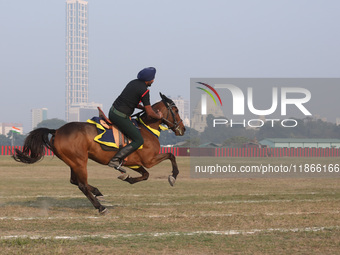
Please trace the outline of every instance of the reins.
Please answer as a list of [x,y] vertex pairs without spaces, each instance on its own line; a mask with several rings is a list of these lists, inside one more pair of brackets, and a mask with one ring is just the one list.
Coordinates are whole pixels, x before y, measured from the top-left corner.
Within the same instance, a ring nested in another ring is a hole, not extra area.
[[[165,119],[163,116],[162,120],[162,124],[163,123],[168,126],[168,128],[174,131],[174,132],[180,128],[179,124],[183,121],[182,119],[178,122],[176,121],[175,114],[172,109],[172,107],[175,107],[175,104],[170,104],[163,100],[162,101],[167,109],[168,109],[167,116]],[[132,115],[131,117],[137,117],[137,119],[139,119],[141,115],[145,113],[145,110],[141,111]],[[169,119],[168,121],[169,114],[170,112],[174,121],[172,123]]]
[[[176,120],[175,115],[172,109],[172,107],[175,107],[175,104],[170,104],[163,100],[162,101],[167,108],[168,109],[168,113],[166,118],[162,118],[162,122],[165,122],[169,129],[173,130],[174,132],[179,129],[179,125],[183,120],[181,119],[178,123]],[[175,122],[172,122],[168,120],[169,112],[170,112],[174,121]]]

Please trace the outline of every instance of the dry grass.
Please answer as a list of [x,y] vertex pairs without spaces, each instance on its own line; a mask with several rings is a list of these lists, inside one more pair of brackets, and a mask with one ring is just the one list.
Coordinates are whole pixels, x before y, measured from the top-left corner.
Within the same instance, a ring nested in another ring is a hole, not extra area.
[[[25,165],[15,162],[8,157],[0,157],[0,248],[0,254],[91,254],[95,253],[112,254],[337,254],[340,249],[339,236],[340,232],[339,213],[340,184],[339,179],[191,179],[189,158],[177,158],[181,173],[174,188],[166,182],[171,168],[169,161],[150,169],[150,180],[132,185],[116,179],[118,172],[107,167],[89,161],[89,182],[100,189],[105,196],[104,203],[111,212],[102,218],[77,188],[69,183],[69,168],[56,158],[46,157],[43,161],[33,165]],[[325,157],[324,162],[330,160]]]

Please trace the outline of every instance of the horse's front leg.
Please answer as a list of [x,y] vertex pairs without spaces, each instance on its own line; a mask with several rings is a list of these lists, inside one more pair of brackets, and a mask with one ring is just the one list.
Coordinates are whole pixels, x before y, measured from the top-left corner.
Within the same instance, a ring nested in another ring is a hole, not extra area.
[[172,176],[171,174],[168,178],[168,180],[171,186],[173,186],[179,173],[179,172],[175,156],[171,153],[162,153],[164,154],[159,154],[155,157],[149,163],[145,165],[147,168],[151,168],[153,166],[158,164],[163,161],[168,159],[171,161],[172,167]]
[[118,178],[131,184],[134,184],[141,181],[147,180],[149,176],[149,174],[148,172],[144,167],[140,166],[140,167],[136,169],[131,169],[141,174],[141,176],[139,177],[130,177],[129,175],[125,174],[119,177]]

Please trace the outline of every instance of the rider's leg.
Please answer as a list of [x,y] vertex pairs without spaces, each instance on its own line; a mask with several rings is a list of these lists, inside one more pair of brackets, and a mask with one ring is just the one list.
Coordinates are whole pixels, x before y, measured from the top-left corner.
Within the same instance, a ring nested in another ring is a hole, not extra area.
[[112,158],[108,164],[108,166],[116,168],[118,170],[119,170],[121,165],[122,165],[124,158],[125,158],[129,155],[135,151],[135,149],[130,145],[132,144],[129,144],[119,150],[116,155]]
[[132,140],[132,142],[119,150],[116,155],[112,158],[108,165],[115,168],[119,170],[119,168],[121,165],[124,159],[125,158],[139,148],[144,142],[143,138],[140,132],[130,120],[129,118],[125,118],[117,115],[118,114],[113,113],[110,111],[109,117],[112,122],[113,123],[127,136]]

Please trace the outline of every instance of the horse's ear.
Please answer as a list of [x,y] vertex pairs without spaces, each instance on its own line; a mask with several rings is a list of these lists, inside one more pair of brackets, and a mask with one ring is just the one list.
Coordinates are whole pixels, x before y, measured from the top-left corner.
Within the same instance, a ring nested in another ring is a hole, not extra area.
[[171,100],[166,96],[164,94],[160,93],[160,95],[163,101],[168,102]]
[[167,104],[167,105],[172,104],[174,105],[174,102],[163,94],[161,92],[160,95],[162,99],[163,102]]
[[159,93],[161,98],[163,99],[161,100],[166,100],[166,98],[161,92]]

